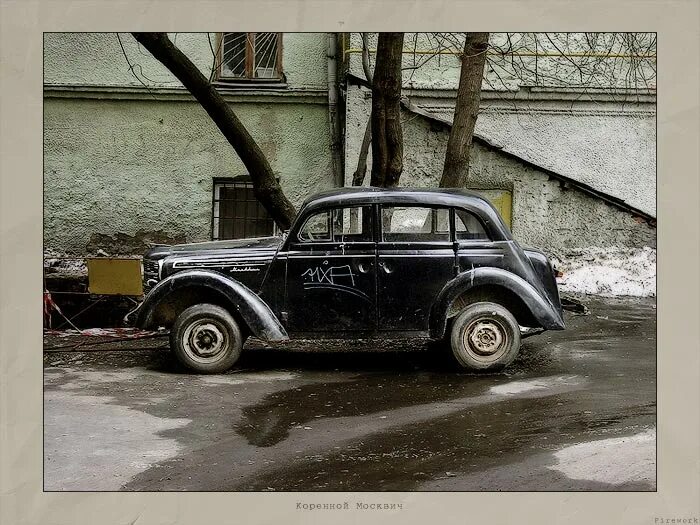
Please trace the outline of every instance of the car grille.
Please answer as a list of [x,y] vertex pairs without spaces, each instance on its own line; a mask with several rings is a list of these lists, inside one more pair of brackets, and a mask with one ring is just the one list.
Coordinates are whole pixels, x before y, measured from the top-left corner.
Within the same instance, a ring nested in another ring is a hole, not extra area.
[[143,262],[143,288],[144,294],[147,294],[153,286],[153,281],[159,281],[158,270],[158,261],[145,259]]

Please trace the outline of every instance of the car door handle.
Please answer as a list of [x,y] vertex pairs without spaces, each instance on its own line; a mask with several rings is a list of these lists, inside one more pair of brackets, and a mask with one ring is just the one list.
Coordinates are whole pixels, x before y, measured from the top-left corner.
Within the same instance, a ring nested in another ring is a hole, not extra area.
[[360,262],[357,265],[357,270],[361,273],[365,274],[369,272],[372,266],[372,263],[368,263]]
[[385,273],[389,274],[393,272],[393,267],[385,262],[381,261],[383,262],[379,262],[379,265]]

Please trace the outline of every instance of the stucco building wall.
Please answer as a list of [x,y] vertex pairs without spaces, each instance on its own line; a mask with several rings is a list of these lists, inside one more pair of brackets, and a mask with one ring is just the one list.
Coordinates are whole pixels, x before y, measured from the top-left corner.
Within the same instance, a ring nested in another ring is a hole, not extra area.
[[[514,235],[521,243],[539,247],[550,253],[562,256],[592,247],[607,248],[640,248],[646,246],[656,248],[656,229],[637,219],[631,214],[571,187],[567,188],[544,171],[532,167],[494,148],[475,141],[473,145],[469,184],[471,188],[487,190],[497,189],[510,191],[512,195],[512,228]],[[400,184],[404,186],[435,187],[440,179],[449,130],[447,126],[432,121],[409,111],[402,111],[404,142],[403,171]],[[346,185],[350,185],[355,168],[371,102],[367,89],[355,86],[348,90],[346,150]],[[371,170],[371,157],[370,153],[366,183]]]
[[[202,241],[211,238],[212,179],[247,174],[244,166],[199,105],[194,102],[173,77],[126,33],[119,34],[128,57],[154,88],[148,93],[130,71],[114,33],[45,34],[45,173],[45,247],[55,252],[85,254],[100,248],[138,254],[146,242]],[[530,161],[555,171],[562,165],[569,176],[623,198],[647,213],[655,213],[655,100],[652,96],[632,104],[611,100],[587,100],[575,94],[529,92],[517,82],[508,85],[519,92],[493,94],[487,87],[476,131],[506,149],[518,147]],[[310,194],[334,186],[327,100],[327,35],[322,33],[283,34],[283,67],[286,83],[282,89],[266,91],[222,91],[268,157],[287,195],[297,204]],[[655,246],[655,230],[622,211],[574,189],[566,189],[545,174],[495,149],[476,144],[472,156],[472,186],[485,189],[506,189],[513,193],[513,231],[520,240],[558,253],[595,246]],[[405,156],[402,186],[435,186],[441,174],[448,129],[408,111],[404,113]],[[444,56],[417,70],[405,72],[404,87],[412,101],[450,118],[460,69],[454,56]],[[368,90],[349,79],[346,83],[344,174],[349,185],[372,104]],[[207,76],[212,57],[206,33],[182,33],[169,35]],[[363,78],[359,53],[342,54],[346,58],[350,73]],[[361,47],[356,33],[349,47]],[[555,127],[564,120],[569,130]]]
[[[212,187],[214,177],[231,177],[248,174],[243,164],[201,107],[194,102],[134,100],[95,100],[50,98],[45,100],[45,196],[44,211],[46,248],[73,253],[90,253],[98,248],[115,249],[112,239],[135,235],[132,248],[127,241],[122,251],[141,251],[143,238],[158,241],[202,241],[211,239]],[[322,104],[283,103],[249,104],[236,105],[236,112],[265,153],[287,196],[297,204],[310,193],[333,186],[326,106]]]
[[[127,33],[119,34],[129,59],[148,80],[151,93],[130,73],[115,33],[56,33],[45,35],[44,120],[44,247],[51,252],[83,255],[102,249],[112,254],[142,253],[147,242],[197,242],[211,239],[213,180],[247,174],[247,170],[203,109],[181,88],[180,84]],[[223,90],[225,97],[265,153],[290,201],[298,205],[307,195],[334,186],[330,145],[327,84],[327,36],[321,33],[283,34],[283,63],[286,85],[278,90]],[[206,33],[182,33],[169,35],[208,77],[212,57]]]
[[[494,91],[515,91],[524,86],[555,87],[570,87],[583,79],[583,83],[594,89],[656,89],[656,76],[652,67],[653,61],[624,58],[624,50],[615,34],[608,33],[587,41],[585,33],[549,33],[548,37],[540,33],[536,36],[532,33],[505,33],[491,32],[489,36],[490,49],[482,89]],[[422,90],[455,90],[459,80],[461,62],[453,50],[463,51],[464,35],[457,33],[448,38],[429,33],[404,33],[402,68],[403,87]],[[362,40],[360,32],[343,35],[342,43],[345,47],[350,74],[365,78],[361,60]],[[613,59],[602,59],[594,69],[591,65],[593,57],[578,63],[581,68],[575,66],[577,57],[563,58],[560,53],[578,54],[591,53],[601,56],[614,55]],[[371,68],[374,64],[374,55],[377,45],[377,33],[368,33]],[[651,32],[638,41],[638,45],[648,46],[653,37]],[[636,68],[636,74],[625,75],[631,66]],[[498,55],[498,50],[505,51],[511,50],[513,54]],[[645,54],[641,46],[637,54]]]
[[[617,58],[606,61],[600,75],[593,78],[584,77],[581,86],[574,86],[580,78],[567,69],[568,59],[560,58],[546,39],[539,39],[540,52],[551,52],[552,56],[537,58],[537,78],[524,73],[534,69],[534,56],[520,56],[514,61],[489,56],[490,64],[486,69],[482,89],[482,102],[475,132],[519,157],[620,199],[649,215],[656,216],[656,109],[655,80],[643,80],[641,76],[626,75],[627,59]],[[403,95],[413,103],[448,121],[452,120],[460,69],[460,60],[453,53],[433,56],[419,54],[437,47],[433,37],[420,33],[406,33],[404,37],[403,72]],[[349,81],[347,114],[350,121],[355,116],[365,120],[369,114],[370,101],[363,98],[367,88],[358,86],[365,78],[361,56],[362,40],[357,32],[348,37],[345,54]],[[365,127],[348,124],[346,151],[356,152]],[[571,34],[567,39],[570,51],[586,52],[591,50],[581,34]],[[527,41],[531,35],[512,35],[515,48],[534,49]],[[346,173],[355,170],[356,156],[348,155],[346,159]],[[501,33],[491,33],[491,44],[503,44],[506,37]],[[603,37],[594,51],[605,54],[606,48]],[[369,34],[369,47],[376,50],[376,34]],[[369,58],[372,66],[375,58],[373,52]],[[416,63],[423,64],[417,69],[411,69]]]
[[[137,74],[142,75],[148,86],[163,87],[182,87],[178,80],[146,50],[137,43],[129,33],[105,33],[45,33],[44,38],[44,85],[127,86],[142,87],[141,83],[131,72],[124,56],[124,51]],[[283,33],[282,63],[288,89],[327,89],[327,36],[323,33]],[[192,33],[170,33],[169,37],[186,56],[208,77],[211,70],[213,56],[209,43],[216,49],[216,33]]]

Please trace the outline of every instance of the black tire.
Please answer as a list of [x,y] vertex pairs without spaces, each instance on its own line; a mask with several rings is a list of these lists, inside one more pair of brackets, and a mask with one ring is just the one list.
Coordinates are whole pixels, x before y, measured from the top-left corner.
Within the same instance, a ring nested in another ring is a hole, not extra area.
[[210,304],[199,304],[185,309],[177,318],[170,332],[170,345],[179,362],[190,370],[203,374],[221,373],[231,368],[240,356],[244,341],[241,330],[236,321],[228,311],[221,307]]
[[450,341],[453,355],[458,364],[465,369],[478,372],[492,372],[502,370],[514,360],[520,349],[520,328],[512,314],[504,307],[495,303],[479,302],[470,305],[457,316],[452,327]]

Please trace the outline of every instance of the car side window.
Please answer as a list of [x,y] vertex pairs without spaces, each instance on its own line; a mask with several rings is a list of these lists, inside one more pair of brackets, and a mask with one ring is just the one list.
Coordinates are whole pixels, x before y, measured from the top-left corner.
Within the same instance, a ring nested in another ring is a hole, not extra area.
[[303,242],[351,242],[372,241],[372,216],[370,207],[353,207],[337,208],[318,213],[308,218],[300,230],[297,238]]
[[461,209],[455,209],[455,240],[488,240],[489,238],[481,222],[471,213]]
[[364,207],[359,206],[355,207],[337,208],[333,210],[333,238],[334,242],[353,242],[372,241],[372,216],[370,207]]
[[298,236],[299,240],[303,242],[324,241],[329,242],[331,239],[331,211],[324,211],[313,215],[308,218],[300,230]]
[[383,240],[390,242],[428,242],[450,241],[449,212],[448,208],[431,208],[412,206],[404,207],[382,207]]

